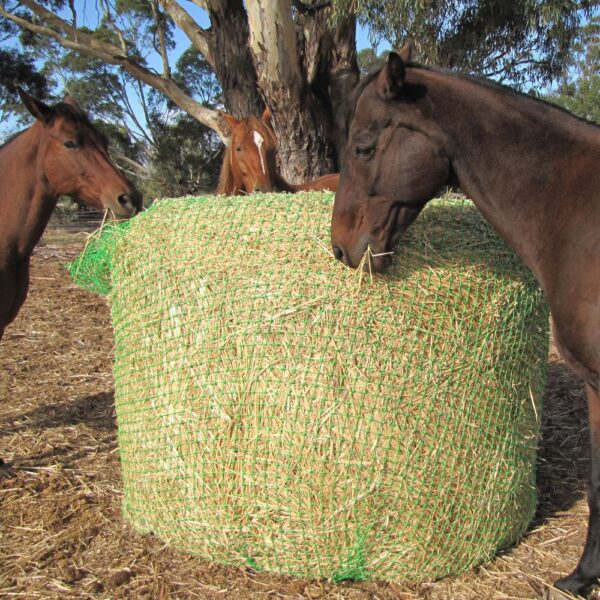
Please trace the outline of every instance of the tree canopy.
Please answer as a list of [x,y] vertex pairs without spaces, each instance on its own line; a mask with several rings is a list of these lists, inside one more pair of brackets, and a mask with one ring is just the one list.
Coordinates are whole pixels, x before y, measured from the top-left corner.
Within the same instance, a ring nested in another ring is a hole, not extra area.
[[526,84],[530,86],[548,83],[560,76],[565,65],[570,59],[573,43],[579,32],[584,15],[589,13],[597,2],[593,0],[578,2],[567,0],[470,0],[458,2],[451,0],[340,0],[334,0],[337,13],[341,14],[351,6],[355,6],[358,22],[369,27],[373,41],[386,40],[393,47],[400,47],[405,39],[409,37],[415,40],[420,61],[452,69],[462,70],[520,86]]
[[596,16],[581,30],[574,48],[575,52],[566,69],[558,87],[549,95],[548,99],[562,106],[568,110],[581,117],[600,124],[600,16]]
[[[20,102],[17,92],[17,85],[26,88],[39,98],[47,97],[49,90],[49,83],[44,75],[37,71],[34,59],[30,51],[15,51],[2,48],[0,52],[0,116],[3,117],[11,113],[18,113],[20,109]],[[15,37],[19,30],[14,23],[6,19],[0,19],[0,41],[4,44]]]
[[[75,94],[84,96],[89,108],[156,153],[158,135],[190,118],[226,142],[230,133],[218,110],[223,108],[238,118],[261,113],[266,104],[273,110],[273,122],[280,144],[282,174],[294,182],[338,169],[348,124],[349,98],[360,73],[356,44],[356,22],[369,28],[373,42],[386,41],[395,48],[407,37],[415,38],[419,60],[493,77],[518,85],[540,85],[554,81],[573,60],[573,47],[583,21],[598,0],[410,0],[190,0],[98,0],[80,4],[72,0],[0,0],[0,17],[22,29],[23,48],[37,49],[37,58],[52,66],[53,78],[58,72]],[[176,36],[185,36],[190,48],[176,61],[172,53]],[[97,17],[92,24],[86,12],[94,5]],[[361,55],[363,68],[375,57]],[[198,146],[207,142],[199,135]],[[139,154],[132,160],[144,162]],[[209,154],[214,154],[211,141]]]

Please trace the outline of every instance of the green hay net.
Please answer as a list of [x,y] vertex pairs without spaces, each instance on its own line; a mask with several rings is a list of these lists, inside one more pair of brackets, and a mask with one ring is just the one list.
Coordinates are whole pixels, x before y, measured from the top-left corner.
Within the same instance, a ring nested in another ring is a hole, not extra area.
[[161,201],[129,223],[93,240],[71,269],[77,283],[108,295],[114,320],[116,405],[124,490],[124,515],[139,531],[152,532],[169,543],[218,562],[308,577],[423,581],[463,571],[518,540],[533,516],[536,500],[534,465],[548,345],[548,314],[542,295],[531,275],[468,202],[432,202],[401,242],[393,267],[382,276],[351,270],[331,258],[329,236],[332,194],[312,194],[190,198]]

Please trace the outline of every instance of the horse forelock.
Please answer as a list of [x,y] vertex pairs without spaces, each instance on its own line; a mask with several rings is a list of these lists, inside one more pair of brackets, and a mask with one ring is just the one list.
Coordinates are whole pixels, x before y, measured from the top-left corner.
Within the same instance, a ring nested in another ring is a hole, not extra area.
[[276,180],[278,175],[277,170],[279,165],[278,146],[277,139],[271,126],[260,117],[250,116],[238,122],[232,130],[230,143],[225,149],[217,190],[218,194],[233,194],[239,184],[236,180],[236,175],[233,168],[235,160],[235,149],[245,138],[250,138],[258,149],[264,174],[270,175]]
[[277,150],[277,141],[273,130],[270,125],[260,118],[251,115],[243,124],[246,127],[245,132],[246,136],[251,131],[258,133],[263,138],[265,145],[265,151],[268,152]]
[[52,114],[48,122],[49,125],[57,118],[61,117],[66,120],[70,121],[76,125],[78,129],[82,130],[91,137],[95,139],[104,146],[108,146],[108,139],[92,122],[87,114],[76,106],[64,102],[60,102],[52,107]]

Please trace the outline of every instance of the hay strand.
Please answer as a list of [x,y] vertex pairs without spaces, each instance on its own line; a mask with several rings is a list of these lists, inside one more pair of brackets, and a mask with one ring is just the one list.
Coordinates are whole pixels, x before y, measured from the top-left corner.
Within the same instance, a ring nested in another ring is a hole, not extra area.
[[[315,194],[164,200],[132,221],[126,232],[107,244],[110,285],[93,285],[109,294],[115,330],[115,381],[119,438],[125,491],[124,512],[135,527],[216,561],[308,577],[404,580],[425,580],[463,571],[517,540],[531,519],[536,504],[534,470],[540,398],[548,349],[548,311],[533,278],[468,203],[433,203],[408,233],[388,274],[366,277],[323,255],[328,246],[331,194]],[[82,256],[76,280],[88,286],[90,269]]]

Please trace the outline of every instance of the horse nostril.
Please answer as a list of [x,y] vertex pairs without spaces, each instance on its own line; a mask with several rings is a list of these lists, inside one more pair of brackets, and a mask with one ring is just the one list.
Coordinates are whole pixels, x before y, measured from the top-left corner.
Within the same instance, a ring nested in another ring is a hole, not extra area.
[[334,244],[332,247],[333,254],[336,259],[342,261],[343,261],[344,257],[344,253],[342,249],[338,246]]
[[134,215],[140,211],[142,207],[142,202],[141,195],[137,194],[130,195],[128,194],[120,194],[117,199],[118,203],[124,208],[131,212]]

